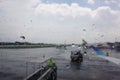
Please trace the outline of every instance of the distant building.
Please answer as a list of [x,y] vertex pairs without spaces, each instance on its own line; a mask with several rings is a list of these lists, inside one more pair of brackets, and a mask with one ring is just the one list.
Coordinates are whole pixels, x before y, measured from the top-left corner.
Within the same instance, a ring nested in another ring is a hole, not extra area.
[[101,43],[96,46],[96,47],[100,49],[111,49],[112,47],[106,43]]

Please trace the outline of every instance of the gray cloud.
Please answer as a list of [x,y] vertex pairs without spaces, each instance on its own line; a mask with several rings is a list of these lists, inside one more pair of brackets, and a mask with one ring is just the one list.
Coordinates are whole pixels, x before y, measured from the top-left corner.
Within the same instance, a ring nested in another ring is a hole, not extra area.
[[[91,8],[83,7],[80,6],[76,3],[70,4],[72,5],[64,4],[59,4],[55,3],[51,4],[46,4],[41,2],[37,0],[33,2],[27,0],[23,1],[19,0],[14,0],[12,1],[2,1],[0,4],[0,12],[1,10],[0,17],[0,41],[21,41],[21,39],[19,37],[22,35],[26,36],[26,41],[35,42],[43,42],[60,43],[64,42],[66,39],[66,42],[71,43],[73,42],[80,43],[82,38],[84,38],[89,41],[87,42],[108,41],[115,41],[113,40],[117,37],[120,38],[119,36],[120,32],[119,30],[120,26],[119,27],[120,19],[120,11],[118,10],[113,10],[108,6],[103,6],[96,8],[98,9],[92,10]],[[102,38],[100,36],[102,35],[106,35]],[[86,29],[84,32],[83,29]],[[98,40],[95,39],[97,38]]]

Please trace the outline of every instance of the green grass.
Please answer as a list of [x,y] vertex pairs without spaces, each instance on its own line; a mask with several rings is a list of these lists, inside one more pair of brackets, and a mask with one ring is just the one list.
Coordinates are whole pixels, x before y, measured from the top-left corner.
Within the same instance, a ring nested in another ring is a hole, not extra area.
[[27,48],[44,48],[55,47],[55,45],[43,45],[45,46],[37,45],[3,45],[1,46],[0,47],[2,49],[15,49],[24,48],[22,49]]

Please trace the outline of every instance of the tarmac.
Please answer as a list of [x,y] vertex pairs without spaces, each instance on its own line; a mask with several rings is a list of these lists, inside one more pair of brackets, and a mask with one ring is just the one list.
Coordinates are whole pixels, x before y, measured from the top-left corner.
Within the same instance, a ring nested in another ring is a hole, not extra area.
[[61,58],[60,56],[56,58],[54,58],[54,60],[58,67],[57,71],[58,75],[58,80],[119,80],[120,78],[120,66],[106,60],[101,58],[94,54],[91,54],[92,51],[88,51],[86,56],[84,56],[83,62],[80,63],[76,62],[71,62],[71,60],[69,59],[64,58],[63,55]]
[[[70,57],[70,53],[72,49],[70,48],[69,48],[66,50],[54,49],[55,53],[53,56],[53,59],[57,66],[57,80],[119,80],[120,78],[120,66],[102,58],[97,55],[91,50],[87,50],[87,56],[86,54],[83,58],[83,62],[82,63],[72,62],[71,61]],[[17,60],[13,58],[10,58],[10,57],[13,52],[11,52],[9,56],[9,54],[7,54],[1,57],[0,62],[0,80],[22,80],[27,76],[32,73],[38,68],[39,68],[40,61],[44,61],[42,58],[42,60],[39,58],[31,59],[31,62],[28,57],[28,59],[27,59],[29,63],[26,63],[26,61]],[[109,50],[103,50],[106,52],[111,52],[110,57],[114,57],[120,59],[120,52],[116,53],[113,50],[112,52]],[[47,51],[49,54],[46,55],[53,55],[48,52],[50,52],[52,53],[51,49],[49,50],[47,49],[42,51]],[[20,60],[21,59],[24,59],[24,53],[22,57],[22,58],[20,56]],[[41,50],[39,51],[38,49],[38,55]],[[18,53],[18,54],[22,54],[23,53]],[[9,50],[7,51],[9,52],[11,51]],[[15,56],[13,53],[13,57]],[[29,56],[33,56],[31,55],[29,54]],[[38,56],[36,55],[34,54],[34,56]],[[8,58],[4,58],[7,57],[8,55]],[[28,56],[28,54],[25,55]],[[8,50],[4,50],[6,51]],[[19,51],[21,52],[21,50]],[[24,50],[23,52],[25,52]],[[33,54],[32,52],[31,54]],[[17,58],[19,59],[19,57]]]

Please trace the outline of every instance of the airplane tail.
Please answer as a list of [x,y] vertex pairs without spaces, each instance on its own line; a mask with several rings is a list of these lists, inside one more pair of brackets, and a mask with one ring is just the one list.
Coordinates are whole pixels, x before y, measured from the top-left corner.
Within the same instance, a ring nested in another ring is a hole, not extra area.
[[95,51],[97,55],[106,56],[105,53],[100,50],[94,46],[92,44],[91,48]]

